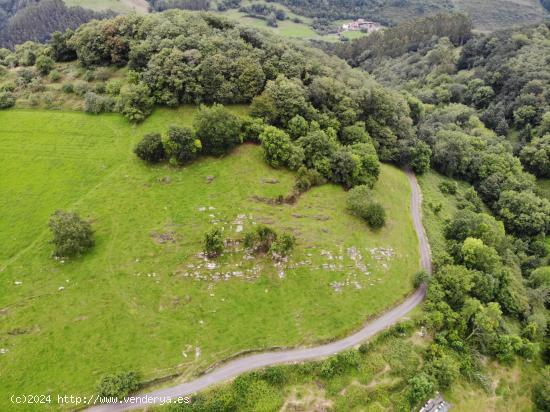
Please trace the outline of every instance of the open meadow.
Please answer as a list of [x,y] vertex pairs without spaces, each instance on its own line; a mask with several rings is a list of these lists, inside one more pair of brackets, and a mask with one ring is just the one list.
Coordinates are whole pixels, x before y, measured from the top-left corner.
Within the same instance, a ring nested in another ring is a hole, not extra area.
[[[170,124],[191,125],[195,109],[187,105],[177,110],[159,109],[140,126],[132,126],[118,115],[89,115],[73,112],[10,110],[1,112],[0,197],[0,283],[0,347],[7,351],[0,357],[1,405],[10,393],[91,394],[99,377],[108,372],[137,370],[144,381],[176,373],[188,377],[221,360],[244,350],[309,344],[340,337],[358,328],[367,318],[393,305],[412,289],[412,277],[419,267],[418,246],[409,211],[410,188],[404,172],[385,164],[373,195],[386,209],[389,221],[378,233],[345,211],[346,193],[340,186],[327,184],[305,193],[295,205],[274,205],[258,200],[286,194],[295,182],[292,172],[272,169],[264,161],[259,146],[242,145],[225,158],[203,158],[186,167],[150,166],[137,159],[131,149],[145,132],[165,132]],[[276,266],[269,258],[247,256],[237,247],[211,263],[199,257],[204,233],[214,226],[222,227],[227,238],[239,239],[245,231],[260,223],[295,234],[298,245],[287,264]],[[69,261],[53,260],[47,222],[56,209],[73,210],[92,222],[97,245],[84,257]],[[231,107],[237,114],[246,113],[246,107]]]

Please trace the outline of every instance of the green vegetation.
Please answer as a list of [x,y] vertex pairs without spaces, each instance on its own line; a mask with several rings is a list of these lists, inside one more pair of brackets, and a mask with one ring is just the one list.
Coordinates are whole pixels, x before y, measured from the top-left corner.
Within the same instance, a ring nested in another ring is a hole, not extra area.
[[[183,168],[164,164],[149,166],[131,152],[144,134],[166,129],[166,125],[191,126],[197,109],[186,106],[179,109],[158,109],[141,126],[131,126],[117,114],[96,116],[67,112],[11,110],[0,112],[3,184],[0,189],[1,237],[0,268],[4,282],[0,303],[4,318],[0,346],[9,351],[0,358],[5,383],[0,396],[17,391],[92,393],[99,376],[123,370],[137,370],[144,380],[179,372],[189,376],[219,360],[246,349],[313,343],[349,333],[363,323],[365,318],[384,309],[411,290],[413,274],[418,270],[417,242],[408,208],[410,190],[405,174],[385,164],[371,196],[387,210],[387,226],[372,233],[362,221],[344,212],[347,196],[340,186],[326,184],[309,190],[293,205],[267,203],[256,199],[272,199],[293,189],[296,177],[288,171],[271,169],[264,161],[261,148],[250,145],[240,146],[223,159],[202,158]],[[217,268],[209,270],[200,254],[204,233],[214,227],[224,228],[224,238],[239,239],[240,224],[246,232],[256,224],[268,224],[279,232],[290,232],[298,241],[287,263],[278,268],[269,256],[243,261],[244,252],[233,246],[215,261]],[[52,260],[47,227],[49,216],[58,208],[73,210],[93,222],[95,247],[81,257],[70,261]],[[356,247],[370,275],[358,270],[323,269],[329,256],[343,256],[343,264],[356,266],[347,249]],[[391,249],[392,257],[378,260],[377,248]],[[242,107],[230,107],[235,114],[246,112]],[[216,271],[230,279],[216,281]]]
[[52,242],[54,245],[54,256],[59,258],[70,257],[81,254],[93,246],[94,242],[93,237],[93,232],[89,222],[83,221],[78,214],[59,210],[54,213],[50,219],[49,224],[53,237]]
[[116,398],[121,400],[130,393],[138,389],[139,387],[139,376],[134,372],[122,372],[103,376],[97,386],[96,392],[99,396],[111,398]]
[[[273,369],[237,378],[235,383],[198,401],[232,407],[232,402],[244,410],[279,410],[284,399],[282,388],[318,378],[337,409],[348,410],[367,403],[399,410],[415,408],[436,390],[453,393],[453,385],[479,385],[489,396],[494,388],[489,379],[492,362],[532,370],[532,402],[540,407],[548,396],[544,382],[550,345],[548,327],[550,202],[544,195],[544,183],[550,163],[550,88],[548,67],[550,31],[548,24],[484,34],[473,34],[471,21],[463,15],[442,15],[400,25],[345,44],[323,46],[372,73],[371,77],[322,52],[231,21],[213,13],[192,13],[173,10],[160,14],[134,14],[90,22],[73,31],[55,32],[47,46],[29,42],[0,51],[0,97],[3,151],[0,159],[7,184],[0,188],[0,243],[0,271],[4,276],[6,294],[0,298],[2,367],[8,383],[1,391],[90,391],[98,376],[119,371],[139,370],[141,382],[176,373],[190,377],[214,362],[243,350],[310,343],[343,335],[426,280],[428,286],[426,304],[415,320],[392,328],[378,339],[409,351],[401,370],[387,360],[396,377],[382,375],[382,389],[373,396],[367,384],[351,389],[346,377],[360,378],[362,362],[376,347],[369,344],[315,364]],[[424,218],[434,254],[432,276],[418,272],[417,242],[406,206],[411,192],[405,174],[379,160],[415,170],[424,190]],[[303,24],[288,11],[317,4],[315,0],[281,5],[227,0],[216,5],[220,11],[235,8],[274,27],[287,21]],[[109,375],[100,382],[100,393],[121,395],[138,387],[135,373]],[[323,34],[331,31],[342,4],[320,5],[307,23]],[[203,0],[149,1],[155,11],[173,7],[205,9],[215,5]],[[12,107],[78,107],[87,113],[8,110]],[[48,242],[48,217],[58,209],[49,222],[54,236],[54,260]],[[409,347],[418,326],[428,337]],[[119,328],[105,331],[104,324],[116,323]],[[515,394],[515,404],[526,402]]]
[[204,235],[203,250],[204,254],[209,258],[214,258],[218,256],[223,253],[224,247],[224,241],[221,232],[219,228],[213,228]]

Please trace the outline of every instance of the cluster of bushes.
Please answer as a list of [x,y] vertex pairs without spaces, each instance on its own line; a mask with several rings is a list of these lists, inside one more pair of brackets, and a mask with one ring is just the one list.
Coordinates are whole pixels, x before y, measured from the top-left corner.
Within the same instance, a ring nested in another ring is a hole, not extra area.
[[195,159],[201,153],[218,156],[226,153],[236,145],[242,142],[242,133],[243,121],[222,105],[217,104],[211,107],[201,106],[195,118],[193,128],[174,126],[170,126],[164,139],[159,133],[146,134],[133,150],[139,158],[152,163],[158,163],[168,158],[172,164],[185,164]]
[[[250,253],[259,254],[270,254],[273,259],[278,260],[286,257],[290,255],[294,248],[296,241],[295,237],[288,233],[284,233],[280,234],[270,227],[263,225],[258,225],[251,230],[245,233],[242,242],[244,246]],[[222,231],[218,228],[213,228],[205,234],[203,241],[203,251],[206,256],[210,258],[215,258],[222,254],[225,248],[225,241]]]
[[93,233],[90,223],[81,219],[77,213],[58,210],[50,217],[49,225],[53,238],[51,242],[54,246],[54,257],[71,257],[79,255],[91,248],[94,244]]
[[347,206],[352,213],[364,219],[372,229],[380,229],[385,225],[386,215],[384,207],[379,203],[372,200],[372,194],[370,188],[364,185],[357,186],[350,190],[348,195]]

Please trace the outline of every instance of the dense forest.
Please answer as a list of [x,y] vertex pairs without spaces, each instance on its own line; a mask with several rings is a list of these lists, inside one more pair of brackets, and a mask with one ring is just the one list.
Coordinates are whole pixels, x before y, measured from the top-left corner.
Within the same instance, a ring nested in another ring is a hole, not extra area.
[[42,42],[47,40],[54,31],[63,31],[67,29],[74,29],[91,20],[112,17],[115,13],[107,12],[96,12],[79,7],[67,7],[63,0],[38,0],[16,1],[6,0],[0,3],[0,46],[11,48],[28,40]]
[[[473,35],[464,15],[446,16],[445,27],[438,25],[439,18],[409,22],[346,45],[336,46],[335,51],[352,64],[368,71],[381,83],[418,99],[421,113],[417,122],[416,135],[430,153],[432,167],[444,175],[470,182],[476,188],[463,200],[462,211],[446,226],[447,249],[434,257],[435,273],[429,289],[426,324],[433,330],[438,344],[462,355],[461,371],[468,374],[476,353],[493,356],[506,363],[514,352],[526,355],[535,348],[524,341],[543,342],[543,358],[549,362],[548,310],[548,291],[549,285],[548,249],[544,240],[550,229],[550,202],[539,193],[533,176],[548,177],[550,172],[550,28],[544,25],[499,31],[494,33]],[[509,335],[503,315],[520,320],[524,326],[520,336]],[[455,192],[453,187],[441,187],[446,192]]]

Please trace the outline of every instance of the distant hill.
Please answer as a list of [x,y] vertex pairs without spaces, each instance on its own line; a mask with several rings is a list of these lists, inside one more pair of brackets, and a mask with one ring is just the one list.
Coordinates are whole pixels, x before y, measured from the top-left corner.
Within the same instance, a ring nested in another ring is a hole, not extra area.
[[17,44],[21,44],[29,40],[43,42],[49,39],[51,34],[55,31],[64,31],[68,29],[74,29],[93,19],[101,19],[115,15],[110,11],[97,12],[79,7],[67,7],[63,0],[8,0],[0,3],[0,47],[12,47]]
[[[414,18],[432,15],[443,12],[463,12],[470,16],[476,29],[483,31],[489,31],[507,27],[539,22],[544,18],[545,10],[540,0],[400,0],[276,0],[275,2],[286,6],[295,13],[304,16],[331,20],[357,18],[362,17],[387,23],[393,24]],[[543,2],[550,4],[550,0],[543,0]]]
[[[297,15],[310,19],[331,21],[345,19],[366,18],[388,24],[396,24],[403,21],[445,12],[463,12],[472,19],[475,29],[482,31],[491,31],[508,27],[534,23],[541,21],[547,12],[545,8],[550,9],[550,0],[270,0],[266,3],[278,3],[285,6]],[[100,0],[65,0],[68,5],[78,5],[95,10],[108,9],[123,13],[133,10],[144,12],[148,3],[150,10],[161,11],[171,8],[177,8],[191,10],[200,10],[211,9],[225,11],[235,10],[251,4],[266,4],[265,0]]]

